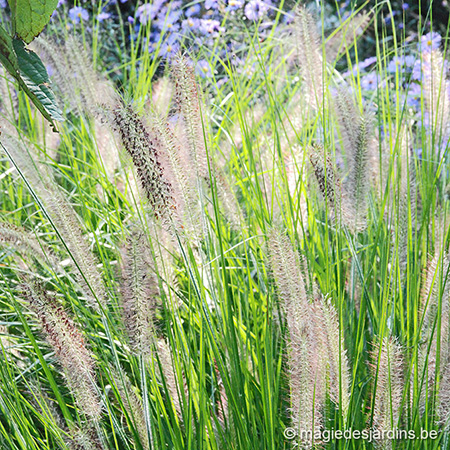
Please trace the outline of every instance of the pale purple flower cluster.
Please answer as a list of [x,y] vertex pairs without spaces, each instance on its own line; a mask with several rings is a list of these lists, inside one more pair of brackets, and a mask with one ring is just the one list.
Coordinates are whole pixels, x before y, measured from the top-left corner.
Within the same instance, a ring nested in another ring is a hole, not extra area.
[[89,20],[89,14],[87,10],[79,6],[74,6],[76,7],[71,8],[68,13],[69,19],[75,24],[81,23],[79,22],[81,21],[85,21]]
[[[393,56],[387,64],[386,69],[388,75],[400,74],[400,82],[404,88],[408,90],[407,104],[412,105],[420,105],[420,85],[425,67],[426,63],[420,56],[421,51],[423,55],[441,47],[442,39],[441,35],[436,32],[430,32],[421,36],[417,48],[417,52],[413,50],[408,54]],[[355,75],[359,72],[361,75],[361,86],[364,91],[372,91],[376,89],[378,85],[376,81],[377,77],[374,68],[377,62],[376,56],[366,58],[366,59],[358,64],[353,66],[352,70],[343,74],[345,78],[351,74]],[[406,9],[410,7],[404,3],[402,8]],[[448,67],[444,67],[445,72]]]
[[196,71],[200,76],[205,77],[210,77],[212,76],[212,72],[210,64],[206,60],[202,59],[204,60],[199,60],[196,66]]
[[[222,23],[224,14],[237,14],[241,12],[242,18],[257,22],[269,14],[272,6],[272,0],[206,0],[197,2],[186,7],[179,1],[172,1],[156,0],[150,5],[143,5],[138,8],[135,16],[137,22],[134,30],[138,32],[140,26],[145,26],[151,20],[152,34],[149,48],[152,53],[158,48],[158,56],[170,58],[178,52],[182,39],[188,39],[191,46],[198,47],[204,46],[211,47],[215,39],[224,34],[226,30]],[[199,73],[206,77],[211,76],[213,71],[208,64],[208,70],[204,62],[200,67]]]
[[362,77],[361,78],[361,88],[366,91],[372,91],[376,90],[379,82],[378,81],[378,76],[376,72],[372,72],[368,74],[367,74]]
[[[232,29],[235,25],[230,26],[227,17],[236,17],[238,21],[242,20],[261,27],[259,32],[263,33],[270,23],[267,19],[275,16],[274,11],[276,4],[273,0],[195,0],[188,2],[177,0],[152,0],[143,4],[128,7],[128,11],[135,12],[126,19],[130,27],[130,38],[134,39],[142,33],[141,28],[146,28],[144,35],[148,35],[149,39],[145,43],[146,48],[154,56],[170,59],[178,53],[183,42],[187,43],[191,50],[199,48],[212,48],[217,39],[232,33]],[[87,1],[72,7],[65,6],[68,10],[68,17],[71,27],[84,22],[88,23],[91,18],[101,23],[111,23],[117,13],[117,3],[124,3],[128,0],[109,0],[104,3],[100,11],[88,6]],[[203,77],[211,77],[214,72],[214,62],[202,61],[198,63],[197,72]],[[58,8],[68,4],[67,0],[59,0]]]
[[419,46],[419,50],[426,52],[428,52],[434,50],[439,49],[441,44],[442,38],[440,34],[436,32],[431,32],[427,34],[423,36],[422,36],[420,45]]
[[97,19],[99,22],[103,22],[103,21],[108,19],[111,18],[111,14],[106,12],[101,12],[101,13],[97,15]]
[[[404,107],[415,119],[417,126],[423,127],[424,132],[421,136],[434,142],[433,136],[437,135],[437,142],[432,144],[436,147],[436,154],[440,155],[450,136],[450,131],[447,126],[441,126],[440,122],[448,119],[445,115],[450,108],[450,83],[447,79],[450,67],[448,62],[442,55],[442,36],[436,32],[430,32],[420,37],[418,44],[407,49],[404,54],[392,57],[385,65],[383,61],[382,70],[376,67],[379,62],[376,57],[369,57],[344,74],[344,77],[355,76],[359,73],[361,90],[366,94],[371,96],[388,81],[401,88],[400,95],[395,95],[391,97],[394,102],[400,101],[401,111]],[[419,157],[421,149],[417,150]],[[433,93],[434,89],[437,94]]]
[[272,6],[270,1],[254,0],[250,0],[245,7],[245,15],[248,19],[253,21],[257,21],[263,18],[266,14],[271,6]]

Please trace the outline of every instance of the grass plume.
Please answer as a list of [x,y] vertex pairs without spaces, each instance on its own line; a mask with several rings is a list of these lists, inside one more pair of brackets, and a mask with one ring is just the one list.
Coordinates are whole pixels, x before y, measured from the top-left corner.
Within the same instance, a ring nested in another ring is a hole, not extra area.
[[145,125],[143,120],[137,113],[131,105],[122,105],[113,110],[111,119],[113,127],[120,137],[122,145],[132,158],[144,193],[156,218],[160,219],[166,223],[171,221],[176,208],[173,196],[173,188],[171,182],[167,178],[164,172],[164,167],[159,142],[157,137],[151,136]]
[[[377,381],[374,384],[375,393],[373,401],[373,422],[375,427],[381,431],[395,430],[399,422],[401,411],[401,404],[404,386],[403,361],[402,349],[396,339],[384,337],[384,339],[380,339],[372,351],[372,361],[371,369],[373,379]],[[385,438],[378,444],[385,448],[392,448],[392,440]]]
[[320,39],[317,32],[315,20],[310,12],[302,5],[297,8],[293,27],[294,31],[293,33],[297,53],[298,63],[300,67],[304,83],[304,92],[308,104],[317,111],[320,111],[323,106],[326,105],[326,93],[327,77],[323,67],[323,57],[320,43]]
[[64,371],[70,389],[72,390],[81,412],[94,422],[99,421],[102,413],[102,405],[97,392],[95,369],[95,364],[92,354],[88,349],[83,336],[81,332],[73,321],[67,314],[62,307],[50,293],[46,291],[44,286],[40,281],[32,280],[22,284],[21,293],[27,301],[30,308],[36,315],[47,341],[54,351]]
[[205,118],[202,112],[198,89],[193,69],[189,64],[187,59],[180,54],[173,63],[172,68],[172,74],[175,85],[175,91],[174,98],[179,118],[178,132],[182,141],[186,146],[197,175],[200,178],[208,178],[208,163],[204,136]]
[[139,354],[149,356],[152,352],[155,336],[155,329],[154,318],[159,292],[157,279],[155,275],[155,267],[152,254],[147,242],[147,238],[144,232],[135,228],[128,238],[126,244],[122,250],[122,270],[121,293],[123,305],[123,321],[133,350]]

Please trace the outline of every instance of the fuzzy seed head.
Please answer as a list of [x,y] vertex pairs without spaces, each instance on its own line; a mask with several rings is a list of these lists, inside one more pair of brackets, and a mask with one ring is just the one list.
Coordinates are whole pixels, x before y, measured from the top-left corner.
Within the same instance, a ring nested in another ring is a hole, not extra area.
[[81,411],[92,420],[96,421],[100,420],[102,409],[101,403],[96,390],[95,369],[95,363],[91,353],[87,347],[82,333],[54,297],[47,292],[40,281],[32,280],[22,285],[22,294],[27,301],[31,310],[36,314],[43,332],[49,345],[53,348],[58,359],[65,372],[68,384],[74,395]]
[[172,218],[175,207],[173,196],[173,188],[170,182],[165,176],[159,140],[148,132],[143,121],[134,110],[131,105],[118,107],[112,111],[112,126],[118,134],[124,148],[130,155],[136,168],[139,179],[143,190],[149,202],[155,217],[166,221]]
[[77,427],[71,433],[71,437],[67,443],[68,448],[72,450],[103,450],[104,448],[94,428],[85,428],[81,429]]
[[300,6],[297,10],[294,22],[294,32],[295,44],[297,49],[298,61],[304,82],[304,90],[308,104],[317,111],[321,109],[324,103],[325,88],[326,82],[326,74],[323,69],[322,53],[320,45],[320,40],[317,31],[314,19],[304,6]]
[[329,208],[332,209],[340,197],[340,180],[333,166],[332,160],[328,154],[325,155],[323,147],[316,145],[309,148],[309,158],[321,193]]
[[59,191],[54,191],[52,197],[46,200],[48,210],[71,255],[75,262],[75,267],[79,284],[90,305],[96,310],[100,312],[100,306],[104,308],[106,307],[108,295],[103,279],[102,273],[98,267],[98,260],[91,251],[89,242],[81,227],[78,215],[66,199]]
[[104,307],[106,306],[107,294],[101,273],[98,268],[98,262],[91,250],[80,222],[80,218],[50,174],[45,166],[37,162],[37,155],[33,154],[30,149],[26,147],[19,140],[2,136],[2,141],[7,148],[12,158],[26,178],[39,199],[69,251],[71,257],[75,263],[78,281],[91,306],[100,311],[99,303]]
[[345,224],[353,231],[361,231],[367,226],[366,219],[368,190],[370,177],[368,175],[369,169],[368,164],[373,158],[375,151],[375,145],[376,141],[372,135],[372,127],[373,120],[371,116],[367,114],[361,114],[357,109],[349,94],[341,88],[335,100],[335,110],[342,139],[342,146],[346,156],[348,168],[348,176],[343,182],[342,214]]
[[[300,261],[288,237],[277,230],[272,228],[269,238],[269,250],[271,266],[276,283],[279,297],[285,310],[289,334],[288,356],[291,399],[291,413],[293,424],[301,430],[310,430],[320,428],[322,424],[322,409],[324,404],[326,388],[326,359],[323,351],[326,347],[326,337],[323,330],[317,334],[316,323],[323,323],[321,308],[309,303]],[[311,443],[305,442],[305,446]]]
[[42,264],[49,264],[56,270],[59,266],[59,262],[57,257],[49,247],[38,240],[33,233],[29,232],[23,228],[4,222],[0,222],[0,246],[8,246],[13,248],[18,252],[38,261]]
[[123,304],[123,319],[131,345],[134,351],[140,354],[150,356],[155,334],[154,317],[157,305],[157,298],[159,294],[158,283],[155,274],[155,266],[151,250],[148,245],[145,233],[136,228],[129,237],[122,251],[122,271],[121,292]]
[[[372,362],[371,369],[374,382],[376,379],[374,403],[374,425],[381,431],[386,431],[396,429],[400,418],[402,397],[404,386],[402,346],[393,338],[386,337],[378,342],[372,353]],[[383,442],[384,448],[390,448],[391,440]]]
[[328,365],[330,392],[332,399],[336,404],[340,404],[343,420],[346,421],[350,403],[350,399],[349,390],[351,385],[349,365],[344,343],[343,334],[340,332],[339,319],[337,312],[334,306],[328,298],[322,297],[318,305],[322,309],[323,327],[319,326],[326,334],[326,346],[328,354],[329,367]]
[[161,153],[165,155],[167,162],[164,167],[166,176],[171,182],[173,199],[177,213],[177,227],[179,231],[194,238],[199,238],[201,234],[201,212],[200,201],[195,170],[192,169],[189,157],[183,150],[176,135],[167,122],[166,122],[157,114],[151,114],[152,131],[155,136],[159,136],[160,148]]
[[142,400],[136,392],[124,370],[121,370],[121,373],[113,372],[114,383],[116,387],[121,400],[139,436],[140,442],[144,450],[150,450],[149,436],[145,419]]
[[[449,368],[450,364],[450,283],[447,278],[449,274],[450,264],[448,254],[443,255],[437,250],[435,255],[430,262],[425,272],[424,283],[421,294],[421,314],[423,318],[423,341],[419,353],[419,375],[425,374],[426,387],[421,392],[421,410],[425,409],[427,399],[424,392],[432,392],[434,387],[438,387],[437,398],[439,420],[446,420],[450,415],[450,396],[449,392],[450,384]],[[438,374],[440,378],[439,385],[436,384]],[[443,241],[440,246],[436,248],[443,248]]]
[[164,339],[159,339],[157,343],[157,350],[160,361],[162,368],[164,378],[170,395],[170,399],[172,403],[175,412],[177,416],[181,421],[182,418],[182,405],[177,386],[178,386],[178,382],[176,374],[173,368],[170,344]]
[[177,106],[180,119],[178,131],[181,136],[180,139],[187,147],[193,165],[199,178],[208,178],[208,162],[203,129],[204,127],[204,116],[201,111],[199,96],[199,89],[195,80],[194,69],[189,64],[188,60],[184,57],[180,55],[174,62],[172,68],[172,74],[175,85],[175,102]]

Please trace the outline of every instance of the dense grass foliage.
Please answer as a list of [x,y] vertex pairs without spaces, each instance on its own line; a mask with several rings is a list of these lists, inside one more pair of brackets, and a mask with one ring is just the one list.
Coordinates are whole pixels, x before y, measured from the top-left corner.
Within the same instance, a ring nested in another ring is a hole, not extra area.
[[[122,68],[102,74],[95,67],[107,66],[99,49],[96,27],[40,37],[32,44],[51,69],[55,92],[63,107],[65,119],[54,134],[27,99],[6,76],[0,80],[2,116],[0,194],[0,449],[231,449],[338,448],[449,449],[450,381],[448,164],[447,157],[450,117],[450,84],[447,79],[446,40],[421,22],[415,36],[396,26],[398,14],[388,23],[380,18],[378,6],[355,11],[327,35],[320,30],[325,18],[298,6],[293,23],[285,23],[280,9],[262,34],[230,14],[235,38],[246,44],[238,56],[227,51],[227,41],[218,34],[213,44],[161,59],[143,50],[151,25],[117,52],[128,52]],[[372,57],[360,62],[358,50],[367,28],[376,35]],[[203,78],[198,75],[196,60],[213,61],[216,68]],[[352,439],[329,438],[335,430],[357,430]]]

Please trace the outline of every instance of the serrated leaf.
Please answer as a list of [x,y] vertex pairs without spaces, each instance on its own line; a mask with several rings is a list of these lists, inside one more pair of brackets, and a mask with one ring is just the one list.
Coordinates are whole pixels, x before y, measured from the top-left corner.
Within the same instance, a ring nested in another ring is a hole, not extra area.
[[0,61],[10,74],[16,78],[16,72],[18,71],[18,67],[17,58],[14,51],[12,43],[12,39],[6,31],[1,25],[0,28]]
[[55,104],[55,100],[49,86],[49,79],[45,68],[37,55],[32,51],[25,49],[23,41],[11,38],[4,28],[0,24],[0,61],[8,72],[15,78],[18,83],[20,88],[26,93],[34,104],[55,129],[54,120],[60,121],[64,120],[59,109]]
[[30,43],[43,29],[46,26],[58,4],[58,0],[8,0],[12,14],[13,28],[15,34],[27,43]]
[[18,39],[13,39],[12,44],[17,60],[17,65],[19,73],[19,82],[21,86],[36,106],[51,123],[53,119],[59,121],[64,121],[61,112],[55,102],[55,99],[50,87],[50,81],[45,67],[37,54],[25,47],[23,41]]

